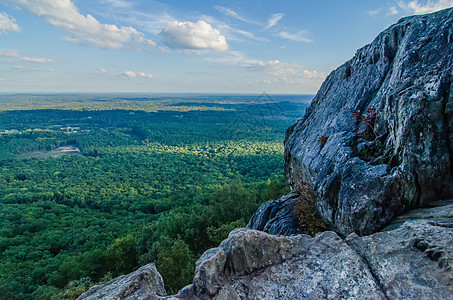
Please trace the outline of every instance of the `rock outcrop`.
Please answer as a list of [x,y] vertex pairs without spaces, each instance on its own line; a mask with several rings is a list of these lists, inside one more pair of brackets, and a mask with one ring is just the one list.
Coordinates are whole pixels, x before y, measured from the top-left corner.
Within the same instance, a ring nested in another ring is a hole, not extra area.
[[270,235],[266,233],[247,229],[241,229],[231,232],[229,238],[218,247],[207,252],[198,261],[193,283],[174,298],[179,299],[209,299],[224,300],[247,299],[450,299],[453,294],[453,201],[435,202],[436,207],[414,212],[391,224],[387,230],[363,238],[353,233],[344,240],[333,232],[320,233],[313,238],[307,235],[300,235],[288,237]]
[[[78,299],[167,299],[202,300],[213,299],[217,300],[280,299],[450,299],[453,294],[453,200],[434,202],[434,207],[417,210],[398,218],[382,231],[369,236],[361,237],[354,233],[343,239],[333,231],[325,232],[312,237],[307,235],[285,236],[277,236],[250,229],[238,229],[230,233],[229,237],[217,247],[206,252],[197,262],[193,284],[186,287],[175,296],[157,297],[165,293],[159,276],[156,281],[154,266],[152,266],[152,280],[146,280],[136,284],[127,276],[120,277],[104,285],[92,288]],[[133,273],[140,277],[143,268]]]
[[288,130],[285,145],[285,172],[293,189],[303,194],[309,188],[315,195],[316,207],[320,214],[336,231],[345,236],[352,232],[362,235],[370,234],[379,230],[395,217],[408,209],[426,205],[432,200],[449,198],[453,196],[453,85],[453,8],[428,15],[407,17],[383,32],[370,44],[357,51],[354,57],[329,75],[312,102],[304,117]]
[[95,286],[91,288],[85,293],[76,299],[78,300],[140,300],[150,300],[161,299],[161,296],[166,296],[163,280],[153,263],[151,263],[140,268],[136,271],[132,273],[118,277],[102,285]]

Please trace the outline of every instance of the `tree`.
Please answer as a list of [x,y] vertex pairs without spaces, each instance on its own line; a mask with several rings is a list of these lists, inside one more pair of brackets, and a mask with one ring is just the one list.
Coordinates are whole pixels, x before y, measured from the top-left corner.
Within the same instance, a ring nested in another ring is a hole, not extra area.
[[170,250],[160,252],[158,255],[157,268],[162,276],[167,279],[167,291],[171,294],[177,293],[177,291],[189,282],[190,282],[194,272],[194,260],[187,244],[181,240],[176,240]]

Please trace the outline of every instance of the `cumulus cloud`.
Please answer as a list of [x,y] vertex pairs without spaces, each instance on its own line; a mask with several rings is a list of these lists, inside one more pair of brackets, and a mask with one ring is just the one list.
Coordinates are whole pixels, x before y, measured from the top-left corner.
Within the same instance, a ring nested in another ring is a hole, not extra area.
[[309,43],[313,41],[305,36],[307,36],[307,31],[305,30],[303,30],[296,33],[290,33],[283,31],[279,33],[279,35],[280,37],[294,41]]
[[9,31],[19,32],[20,30],[19,26],[16,24],[16,20],[5,13],[1,12],[0,13],[0,35]]
[[272,14],[270,18],[268,20],[268,26],[267,24],[266,29],[268,29],[276,25],[284,16],[284,14],[282,13],[278,13],[276,14]]
[[34,14],[45,18],[50,24],[63,29],[73,35],[69,41],[76,43],[78,42],[82,43],[85,42],[101,48],[116,49],[122,49],[126,44],[137,43],[149,47],[154,47],[157,43],[145,38],[144,34],[138,31],[134,28],[130,26],[118,26],[111,24],[102,24],[96,18],[89,14],[85,15],[80,14],[75,5],[69,0],[61,0],[57,1],[51,0],[15,0]]
[[165,44],[171,48],[194,50],[201,50],[208,49],[218,51],[224,51],[228,50],[228,45],[224,36],[220,34],[220,32],[205,21],[200,20],[195,23],[189,21],[185,22],[172,21],[168,22],[165,28],[161,31],[161,35]]
[[152,74],[147,74],[143,72],[136,72],[130,71],[126,71],[122,74],[125,76],[129,78],[152,78]]
[[427,0],[429,1],[425,4],[420,4],[418,0],[410,1],[408,2],[403,0],[398,2],[399,7],[404,10],[412,14],[424,14],[433,12],[447,8],[452,7],[453,5],[453,0],[439,0],[435,1]]

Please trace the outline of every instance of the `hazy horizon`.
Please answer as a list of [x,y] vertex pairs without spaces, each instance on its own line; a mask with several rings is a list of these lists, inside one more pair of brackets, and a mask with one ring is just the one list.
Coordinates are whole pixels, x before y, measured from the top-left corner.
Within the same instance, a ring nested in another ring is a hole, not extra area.
[[266,1],[188,1],[98,0],[94,1],[82,0],[9,0],[0,2],[0,92],[14,93],[131,92],[170,93],[247,93],[258,94],[265,91],[271,94],[314,94],[330,72],[352,57],[357,49],[371,42],[379,33],[404,16],[427,13],[453,6],[453,0],[409,0],[377,2],[369,0],[359,1],[327,1],[321,4],[310,1],[286,1],[282,3]]

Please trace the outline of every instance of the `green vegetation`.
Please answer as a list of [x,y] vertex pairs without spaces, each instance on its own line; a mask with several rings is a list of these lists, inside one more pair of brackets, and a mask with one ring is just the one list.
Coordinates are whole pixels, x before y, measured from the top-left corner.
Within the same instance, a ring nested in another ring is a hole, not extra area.
[[168,292],[173,293],[191,280],[195,261],[204,251],[217,245],[232,229],[245,226],[252,214],[262,202],[280,197],[287,189],[283,174],[283,140],[285,130],[306,107],[295,102],[262,102],[254,98],[249,100],[238,97],[184,99],[124,98],[101,101],[94,96],[89,98],[46,96],[19,96],[15,100],[0,98],[0,204],[0,299],[74,299],[93,284],[105,282],[121,274],[125,274],[149,262],[155,262],[165,281]]
[[294,209],[295,216],[297,217],[300,232],[313,236],[317,233],[325,231],[329,229],[328,224],[320,217],[315,208],[316,197],[311,187],[306,186],[301,194],[297,203],[295,204]]

